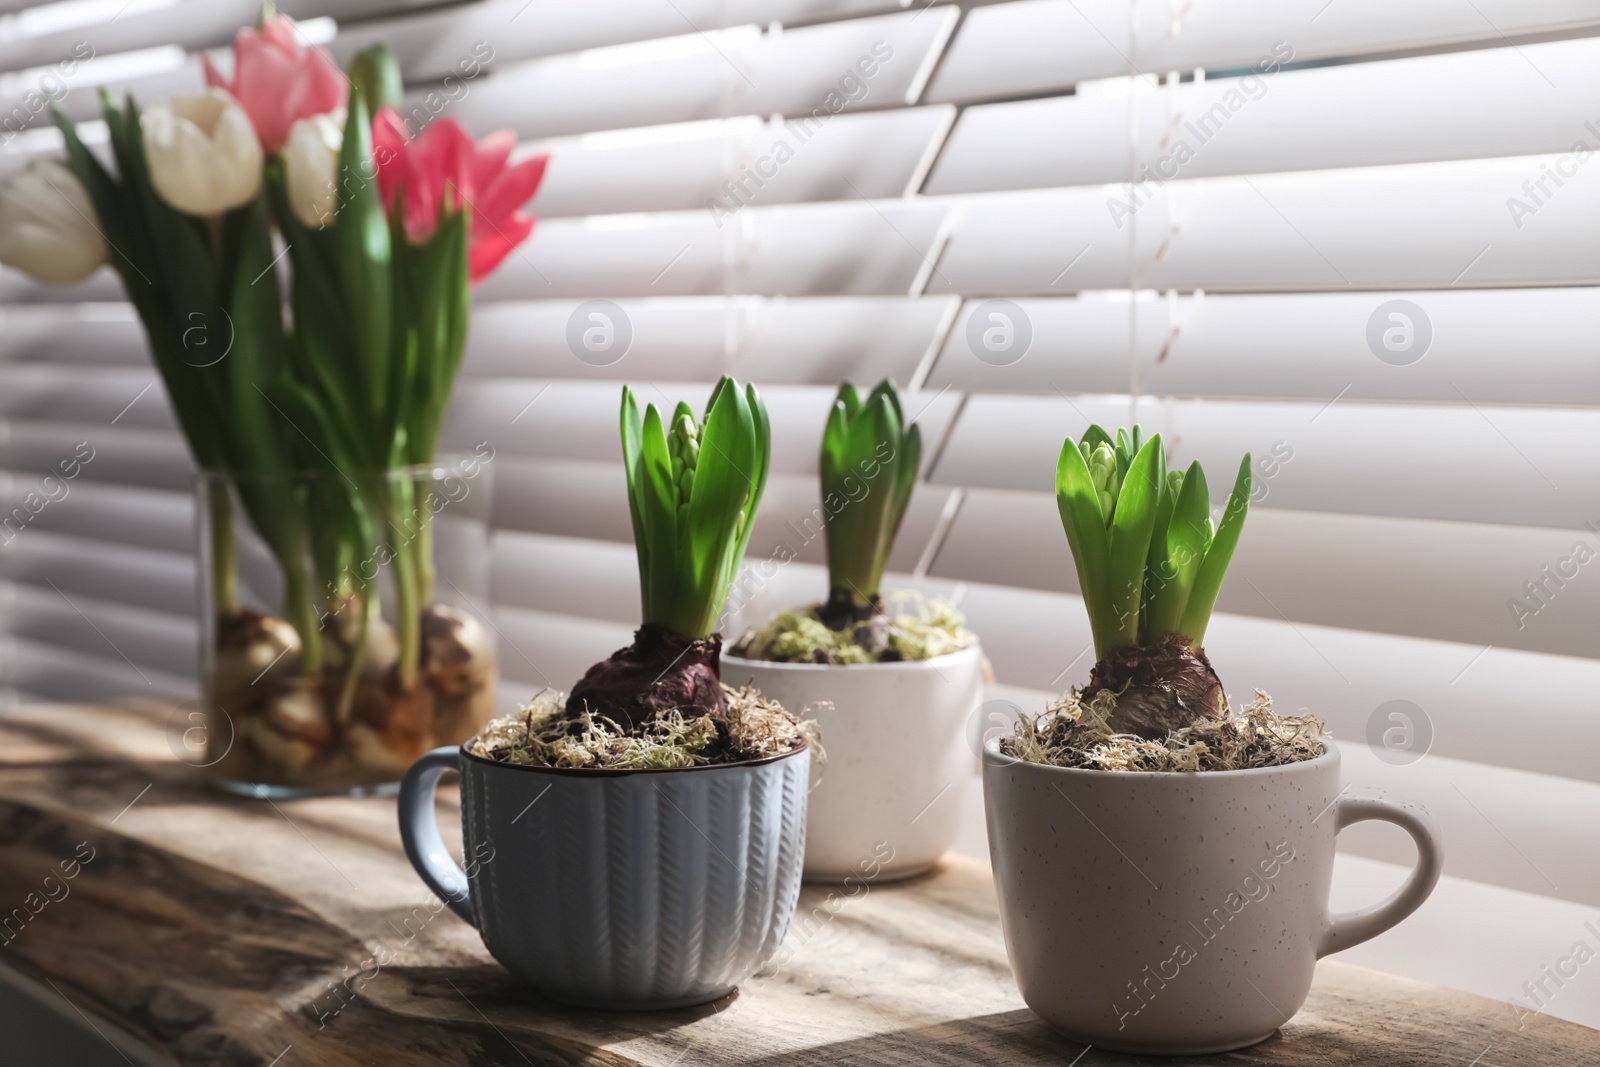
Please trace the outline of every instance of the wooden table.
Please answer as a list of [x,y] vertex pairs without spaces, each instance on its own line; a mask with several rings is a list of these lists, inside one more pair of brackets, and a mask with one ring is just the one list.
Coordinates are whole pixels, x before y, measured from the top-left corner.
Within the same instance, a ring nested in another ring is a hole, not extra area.
[[[222,1067],[326,1065],[698,1065],[1132,1064],[1137,1058],[1084,1049],[1058,1038],[1024,1007],[1010,978],[987,867],[955,858],[933,875],[845,900],[808,886],[787,943],[793,957],[723,1001],[702,1008],[646,1015],[570,1011],[539,1002],[489,959],[474,931],[434,903],[401,854],[392,799],[325,799],[272,803],[229,798],[207,789],[174,755],[167,735],[188,725],[165,707],[34,707],[0,718],[0,909],[28,909],[0,932],[10,964],[137,1036],[173,1063]],[[1600,1033],[1546,1016],[1521,1029],[1507,1004],[1325,961],[1305,1008],[1267,1043],[1230,1055],[1147,1062],[1314,1067],[1600,1067]],[[454,795],[441,793],[442,821],[454,821]],[[66,881],[59,865],[91,854]]]

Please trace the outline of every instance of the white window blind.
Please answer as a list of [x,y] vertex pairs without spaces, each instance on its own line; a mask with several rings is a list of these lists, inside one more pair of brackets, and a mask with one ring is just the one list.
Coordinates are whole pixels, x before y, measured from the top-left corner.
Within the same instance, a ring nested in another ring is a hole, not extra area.
[[[446,445],[496,447],[496,611],[506,705],[547,684],[562,688],[627,638],[639,606],[615,427],[618,383],[697,405],[722,371],[765,385],[775,428],[775,472],[751,552],[798,554],[728,627],[823,594],[821,538],[807,537],[817,441],[834,384],[891,377],[909,389],[929,444],[925,474],[892,563],[902,582],[957,596],[995,663],[998,697],[1031,709],[1088,673],[1089,633],[1049,488],[1060,440],[1094,421],[1160,429],[1178,459],[1229,471],[1245,449],[1269,465],[1206,645],[1236,699],[1257,686],[1326,718],[1344,750],[1349,778],[1419,798],[1445,824],[1448,878],[1418,918],[1349,955],[1358,961],[1507,999],[1567,949],[1599,902],[1600,563],[1573,564],[1576,544],[1600,555],[1600,480],[1590,456],[1600,433],[1600,108],[1600,8],[1587,0],[1195,0],[1020,0],[980,5],[858,0],[482,0],[412,12],[402,0],[284,0],[340,57],[386,39],[406,66],[410,108],[518,131],[521,152],[551,152],[535,234],[481,290]],[[7,271],[0,275],[0,499],[13,510],[54,464],[86,442],[95,452],[70,490],[0,540],[0,682],[13,699],[73,701],[186,694],[194,689],[195,592],[187,457],[114,279],[46,291]],[[95,53],[67,83],[66,111],[93,119],[96,84],[126,85],[143,98],[198,88],[200,49],[218,59],[254,0],[0,7],[0,172],[58,145],[28,93],[81,40]],[[1342,835],[1338,890],[1353,907],[1397,883],[1406,845],[1360,826]],[[599,368],[568,349],[567,320],[585,299],[621,306],[634,336],[622,360]],[[1410,701],[1433,732],[1430,752],[1405,766],[1383,761],[1367,744],[1369,725],[1394,700]],[[968,337],[992,298],[1012,301],[1030,337],[1021,359],[979,360]],[[1548,1009],[1600,1026],[1600,998],[1573,995]],[[1393,301],[1404,301],[1412,332],[1385,348]]]

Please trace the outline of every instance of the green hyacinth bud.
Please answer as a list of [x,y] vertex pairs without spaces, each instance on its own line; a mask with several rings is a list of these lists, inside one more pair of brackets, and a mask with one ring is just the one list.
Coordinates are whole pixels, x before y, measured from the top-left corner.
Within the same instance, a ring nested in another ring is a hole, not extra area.
[[1184,472],[1181,470],[1172,470],[1167,473],[1167,485],[1170,494],[1175,498],[1180,494],[1183,485],[1184,477]]
[[1087,460],[1092,479],[1097,489],[1115,493],[1115,483],[1117,468],[1115,453],[1109,445],[1102,443],[1094,448]]
[[1111,521],[1121,484],[1115,452],[1109,444],[1101,443],[1091,451],[1088,461],[1089,471],[1101,505],[1101,509],[1108,526]]
[[668,446],[671,457],[672,478],[679,491],[680,502],[686,504],[692,492],[693,478],[698,459],[700,430],[688,414],[680,414],[672,423],[668,437]]

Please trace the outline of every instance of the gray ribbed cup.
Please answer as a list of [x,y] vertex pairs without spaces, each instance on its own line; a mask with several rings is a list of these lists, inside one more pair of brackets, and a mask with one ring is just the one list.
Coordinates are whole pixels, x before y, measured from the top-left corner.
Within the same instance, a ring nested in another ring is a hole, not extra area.
[[[619,1009],[660,1009],[706,1002],[728,994],[777,950],[794,911],[801,878],[810,750],[758,762],[662,771],[561,770],[499,764],[445,747],[418,760],[401,786],[400,823],[408,855],[425,881],[467,921],[474,922],[492,956],[551,1000],[579,1006]],[[460,769],[465,851],[479,860],[471,880],[451,860],[438,835],[431,799],[440,774]]]

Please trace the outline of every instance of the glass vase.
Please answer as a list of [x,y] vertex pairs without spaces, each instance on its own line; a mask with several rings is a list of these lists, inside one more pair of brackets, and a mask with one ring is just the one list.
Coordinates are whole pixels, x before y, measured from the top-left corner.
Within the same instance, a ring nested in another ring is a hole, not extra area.
[[425,467],[372,471],[204,472],[196,480],[202,622],[200,652],[206,721],[206,769],[216,786],[259,798],[392,791],[412,761],[435,746],[463,742],[494,714],[497,667],[489,609],[490,453],[447,458]]

